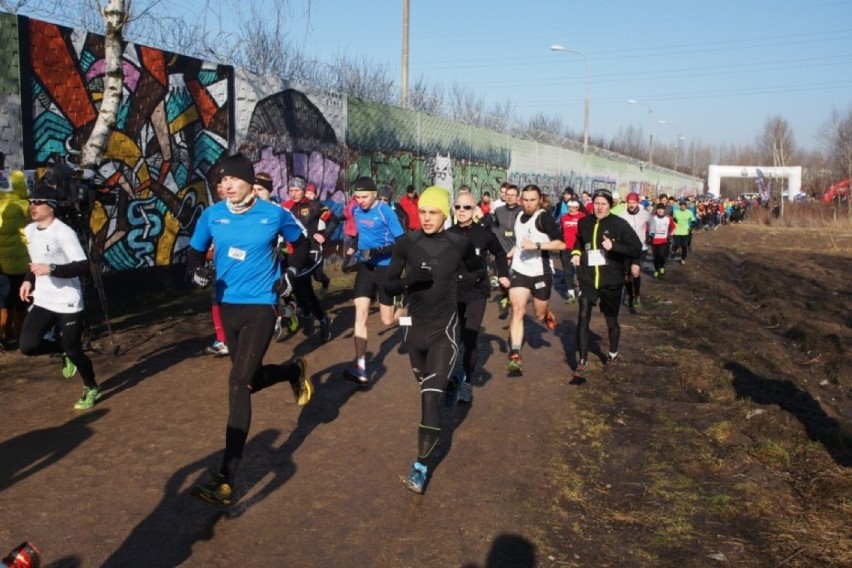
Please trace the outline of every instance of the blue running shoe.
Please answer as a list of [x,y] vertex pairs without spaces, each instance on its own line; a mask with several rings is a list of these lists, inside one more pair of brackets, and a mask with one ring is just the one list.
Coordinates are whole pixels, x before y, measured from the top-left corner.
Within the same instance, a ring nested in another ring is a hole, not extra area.
[[428,467],[416,461],[413,465],[410,473],[405,481],[406,488],[415,493],[419,494],[423,494],[428,474]]
[[343,377],[347,380],[354,382],[360,386],[364,387],[369,384],[369,378],[366,370],[355,366],[347,368],[343,372]]
[[472,388],[468,380],[465,372],[460,369],[457,373],[459,377],[459,385],[460,383],[458,401],[461,403],[470,403],[472,400]]

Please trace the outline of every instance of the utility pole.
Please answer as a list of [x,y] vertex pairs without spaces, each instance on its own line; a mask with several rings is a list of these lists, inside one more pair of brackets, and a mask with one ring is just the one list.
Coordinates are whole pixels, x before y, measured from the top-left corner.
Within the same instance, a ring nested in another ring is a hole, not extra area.
[[406,110],[408,106],[408,78],[409,56],[409,16],[410,0],[403,0],[402,5],[403,12],[402,37],[401,75],[401,107]]

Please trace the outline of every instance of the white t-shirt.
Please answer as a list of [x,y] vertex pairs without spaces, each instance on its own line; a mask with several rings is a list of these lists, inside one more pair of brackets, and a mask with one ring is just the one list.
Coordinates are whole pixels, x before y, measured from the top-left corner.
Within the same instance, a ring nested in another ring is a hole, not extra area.
[[522,222],[523,212],[516,217],[514,228],[514,232],[516,240],[515,252],[512,257],[511,262],[512,270],[526,276],[535,277],[553,273],[552,263],[549,255],[543,256],[546,251],[536,250],[522,250],[520,246],[524,238],[536,243],[547,243],[551,242],[551,237],[537,228],[536,223],[537,218],[546,212],[540,209],[525,222]]
[[[32,263],[37,263],[62,265],[87,259],[73,229],[56,218],[46,229],[39,229],[36,223],[31,223],[25,227],[29,255]],[[80,278],[61,278],[49,275],[36,276],[33,298],[35,305],[56,313],[76,313],[83,310],[83,296]]]
[[647,249],[646,237],[649,229],[649,225],[652,216],[647,210],[640,208],[634,215],[626,209],[619,214],[622,219],[626,220],[637,235],[642,243],[642,251],[648,250]]

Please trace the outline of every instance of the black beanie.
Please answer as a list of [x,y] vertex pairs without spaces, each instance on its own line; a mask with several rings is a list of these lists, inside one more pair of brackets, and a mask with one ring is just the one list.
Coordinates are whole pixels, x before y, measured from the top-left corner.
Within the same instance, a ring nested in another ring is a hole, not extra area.
[[356,179],[353,184],[353,192],[376,192],[377,188],[375,183],[370,177],[363,176]]
[[613,204],[613,197],[612,192],[608,189],[604,188],[600,188],[595,190],[592,198],[593,200],[598,197],[604,197],[608,202],[611,207]]
[[255,182],[255,173],[253,164],[247,157],[240,153],[228,157],[222,162],[221,171],[222,177],[229,176],[238,178],[246,182],[252,186]]

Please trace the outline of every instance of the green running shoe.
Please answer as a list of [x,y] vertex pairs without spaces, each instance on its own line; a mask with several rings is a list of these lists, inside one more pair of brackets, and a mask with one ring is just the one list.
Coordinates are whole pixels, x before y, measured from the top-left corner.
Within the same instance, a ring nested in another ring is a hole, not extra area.
[[84,387],[81,397],[74,405],[74,410],[84,410],[93,407],[100,396],[100,387]]
[[77,368],[75,364],[65,355],[63,355],[63,363],[62,374],[64,378],[69,379],[73,377],[77,372]]

